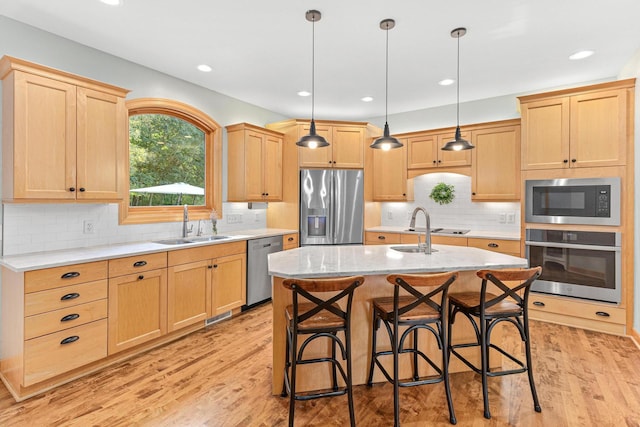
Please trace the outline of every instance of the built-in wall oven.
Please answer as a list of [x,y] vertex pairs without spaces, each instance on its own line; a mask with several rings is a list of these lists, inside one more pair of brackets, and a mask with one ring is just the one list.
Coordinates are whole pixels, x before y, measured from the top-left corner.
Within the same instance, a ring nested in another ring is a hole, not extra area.
[[525,223],[578,224],[614,226],[620,226],[620,177],[602,177],[602,178],[572,179],[527,180],[525,184]]
[[542,266],[542,275],[532,285],[532,291],[587,299],[619,304],[621,300],[621,237],[619,232],[605,232],[535,229],[526,229],[526,255],[530,266]]

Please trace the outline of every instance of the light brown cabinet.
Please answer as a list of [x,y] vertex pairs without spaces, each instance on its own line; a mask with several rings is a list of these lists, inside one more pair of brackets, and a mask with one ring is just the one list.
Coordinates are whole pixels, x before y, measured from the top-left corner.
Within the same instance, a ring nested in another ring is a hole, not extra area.
[[413,180],[408,180],[407,173],[407,140],[404,138],[402,147],[386,151],[378,149],[373,149],[373,178],[372,199],[375,201],[408,201],[413,200]]
[[287,250],[297,248],[299,245],[299,237],[298,233],[289,233],[291,234],[287,234],[283,235],[283,250]]
[[[415,133],[407,137],[408,170],[419,169],[448,168],[449,167],[470,166],[472,161],[470,150],[460,151],[444,151],[440,149],[449,141],[454,139],[455,135],[455,130],[440,130]],[[461,135],[465,139],[469,140],[470,136],[469,132],[463,131]]]
[[122,199],[125,185],[125,168],[128,120],[124,101],[126,90],[6,56],[0,60],[0,76],[3,80],[3,123],[4,127],[3,150],[3,199],[9,201],[34,200],[55,200],[118,201]]
[[168,267],[168,294],[167,323],[169,332],[197,323],[203,323],[211,314],[212,297],[211,274],[212,263],[209,259],[192,262]]
[[109,260],[109,351],[110,355],[160,337],[167,334],[167,252]]
[[[316,123],[316,132],[327,140],[331,146],[312,149],[311,148],[299,147],[299,167],[304,168],[364,168],[364,138],[365,132],[363,127],[357,126],[342,126]],[[302,124],[298,126],[299,138],[309,133],[310,128],[310,124]]]
[[217,258],[213,260],[212,279],[213,295],[212,304],[213,316],[218,315],[240,307],[246,303],[246,253],[231,255]]
[[245,123],[225,127],[228,133],[228,176],[227,199],[234,202],[255,201],[259,202],[268,201],[282,201],[283,186],[282,182],[283,134]]
[[519,97],[522,117],[522,170],[581,168],[626,165],[627,146],[631,143],[629,134],[631,115],[634,80],[630,79],[575,89]]
[[520,257],[520,241],[518,240],[492,239],[482,238],[467,238],[467,246],[505,254]]
[[519,120],[510,125],[475,129],[471,131],[471,141],[475,148],[471,150],[472,158],[472,200],[479,201],[520,200],[520,127]]
[[84,366],[107,356],[107,261],[96,262],[17,273],[6,268],[2,268],[2,319],[3,357],[0,363],[0,369],[8,387],[17,393],[71,370]]

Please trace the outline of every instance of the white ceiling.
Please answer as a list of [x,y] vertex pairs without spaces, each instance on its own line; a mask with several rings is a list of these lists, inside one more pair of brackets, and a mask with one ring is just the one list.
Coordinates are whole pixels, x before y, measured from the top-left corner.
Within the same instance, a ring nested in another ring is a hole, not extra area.
[[[460,102],[516,93],[527,93],[615,77],[640,48],[640,0],[269,0],[125,0],[122,6],[110,7],[97,0],[1,0],[0,14],[95,48],[290,117],[310,117],[311,99],[297,96],[299,90],[311,90],[311,56],[312,24],[305,19],[307,9],[319,9],[323,18],[315,24],[316,55],[315,82],[315,119],[359,120],[385,115],[385,33],[378,25],[383,18],[396,19],[396,27],[389,32],[389,114],[456,103],[456,86],[439,86],[437,82],[445,78],[455,78],[457,41],[449,35],[452,29],[463,26],[469,30],[460,41]],[[595,56],[579,61],[568,61],[568,55],[583,49],[595,50]],[[204,62],[214,68],[209,74],[197,71],[195,67]],[[374,96],[374,102],[365,103],[360,100],[364,96]]]

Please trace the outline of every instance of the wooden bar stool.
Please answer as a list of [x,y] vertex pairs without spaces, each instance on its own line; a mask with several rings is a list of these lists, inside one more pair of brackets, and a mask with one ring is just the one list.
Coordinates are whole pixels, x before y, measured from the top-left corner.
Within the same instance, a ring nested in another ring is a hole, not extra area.
[[[329,397],[347,394],[351,427],[355,425],[352,385],[351,339],[350,330],[351,308],[355,289],[364,283],[364,276],[353,276],[324,279],[284,279],[283,286],[292,291],[293,304],[285,308],[287,338],[284,380],[282,396],[290,395],[289,426],[294,426],[295,400],[309,400],[324,397]],[[299,364],[331,363],[332,386],[330,390],[296,392],[296,371]],[[331,343],[331,357],[304,358],[304,351],[311,342],[321,338],[328,338]],[[340,347],[340,355],[346,362],[346,372],[337,358],[336,346]],[[298,350],[298,335],[309,335],[302,343]],[[338,371],[344,382],[345,386],[338,386]],[[337,303],[346,299],[346,308],[342,309]],[[317,294],[332,293],[327,299],[323,299]],[[344,341],[337,336],[341,330],[344,334]]]
[[[451,424],[457,424],[451,396],[448,371],[447,330],[445,323],[446,305],[448,288],[458,277],[457,271],[426,275],[395,274],[387,276],[387,281],[395,285],[393,297],[376,298],[372,300],[373,312],[373,328],[371,361],[367,385],[372,386],[375,365],[379,368],[388,381],[394,385],[394,425],[399,427],[399,387],[405,387],[444,382]],[[441,351],[441,367],[418,348],[418,331],[421,329],[427,330],[435,336],[438,347]],[[399,354],[412,354],[413,378],[403,380],[399,378]],[[391,343],[391,350],[377,350],[376,336],[382,322],[385,326]],[[436,376],[420,376],[418,370],[418,357],[422,358],[437,372]],[[393,373],[389,374],[378,358],[392,354],[393,360]],[[430,288],[428,293],[422,293],[415,288],[424,287]],[[413,345],[408,345],[404,342],[411,334]],[[400,296],[400,288],[410,294]],[[400,334],[400,327],[409,326],[406,330]]]
[[[450,293],[449,298],[449,338],[448,345],[449,351],[474,371],[482,376],[482,381],[484,405],[484,417],[490,420],[487,377],[499,376],[527,372],[536,413],[541,411],[533,379],[531,358],[530,335],[528,317],[528,301],[531,285],[541,274],[541,266],[527,269],[481,270],[476,273],[482,280],[481,290],[477,292]],[[496,325],[505,321],[514,325],[519,332],[522,340],[525,344],[526,364],[501,348],[491,342],[491,332]],[[471,323],[476,333],[477,342],[451,345],[451,328],[458,313],[465,315]],[[519,366],[520,368],[491,371],[489,364],[489,349],[495,349]],[[476,367],[455,349],[480,346],[481,360],[481,368]],[[496,294],[487,291],[488,282],[495,284],[500,293]]]

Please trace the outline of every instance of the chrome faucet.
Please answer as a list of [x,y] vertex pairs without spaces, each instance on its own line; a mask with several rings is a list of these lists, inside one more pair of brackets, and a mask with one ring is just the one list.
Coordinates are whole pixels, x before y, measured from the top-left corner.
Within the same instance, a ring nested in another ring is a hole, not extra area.
[[[420,211],[424,213],[426,221],[425,237],[425,241],[424,254],[432,254],[431,241],[430,218],[428,213],[425,208],[421,207],[417,207],[413,211],[410,222],[409,229],[415,229],[415,222],[417,214]],[[420,239],[420,235],[418,235],[418,247],[421,248]]]
[[183,220],[182,237],[185,238],[189,235],[187,234],[192,231],[193,225],[189,228],[188,227],[189,218],[188,213],[188,206],[186,203],[183,207]]

